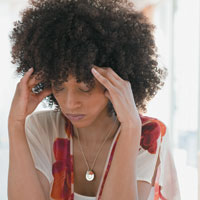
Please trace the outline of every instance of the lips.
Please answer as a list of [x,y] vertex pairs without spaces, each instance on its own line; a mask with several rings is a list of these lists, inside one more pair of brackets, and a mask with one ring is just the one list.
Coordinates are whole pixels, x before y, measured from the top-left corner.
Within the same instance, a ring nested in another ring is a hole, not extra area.
[[67,116],[75,117],[80,116],[84,116],[84,114],[68,114],[66,113]]
[[65,114],[65,116],[69,119],[73,121],[76,121],[81,119],[84,118],[85,115],[81,114]]

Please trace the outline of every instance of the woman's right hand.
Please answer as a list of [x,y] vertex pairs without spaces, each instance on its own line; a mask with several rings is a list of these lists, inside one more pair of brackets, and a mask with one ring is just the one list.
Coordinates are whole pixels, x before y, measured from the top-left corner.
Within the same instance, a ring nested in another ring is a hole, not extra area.
[[35,76],[30,77],[33,71],[33,68],[30,68],[25,74],[17,85],[15,93],[12,102],[8,119],[8,127],[12,127],[15,123],[18,124],[25,124],[25,120],[27,116],[33,112],[41,101],[47,96],[49,96],[52,92],[51,88],[47,88],[43,90],[39,93],[33,93],[32,90],[40,81],[41,80],[36,80]]

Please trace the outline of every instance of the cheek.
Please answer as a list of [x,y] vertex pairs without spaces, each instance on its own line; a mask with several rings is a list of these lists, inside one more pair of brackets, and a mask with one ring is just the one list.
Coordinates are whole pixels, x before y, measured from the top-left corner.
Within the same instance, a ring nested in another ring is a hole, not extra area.
[[66,95],[65,94],[57,93],[52,95],[54,96],[54,97],[58,104],[61,108],[65,108],[66,106]]
[[92,96],[90,96],[92,97],[88,99],[87,104],[88,110],[92,110],[92,112],[96,112],[100,111],[106,107],[108,103],[109,100],[108,99],[103,93],[99,94],[96,95]]

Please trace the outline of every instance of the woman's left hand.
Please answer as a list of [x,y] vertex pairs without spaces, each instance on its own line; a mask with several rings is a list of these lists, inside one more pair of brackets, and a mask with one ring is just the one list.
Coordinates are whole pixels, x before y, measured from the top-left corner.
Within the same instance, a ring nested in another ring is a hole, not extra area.
[[112,68],[102,68],[95,66],[94,66],[91,71],[95,77],[107,90],[105,91],[105,95],[112,103],[116,113],[117,113],[117,117],[120,122],[122,126],[129,126],[134,124],[134,126],[141,126],[141,122],[139,114],[136,106],[135,103],[132,91],[130,82],[122,79],[116,72],[114,72]]

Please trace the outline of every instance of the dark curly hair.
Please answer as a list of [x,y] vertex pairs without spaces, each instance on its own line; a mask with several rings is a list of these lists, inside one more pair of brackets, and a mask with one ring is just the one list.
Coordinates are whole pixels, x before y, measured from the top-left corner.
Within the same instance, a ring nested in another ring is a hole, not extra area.
[[[130,81],[137,109],[146,113],[146,103],[153,98],[157,92],[164,84],[164,80],[166,76],[166,68],[159,68],[157,60],[158,57],[153,34],[154,27],[142,14],[135,11],[133,5],[126,0],[30,0],[30,6],[21,12],[22,16],[21,21],[15,21],[13,29],[9,36],[12,44],[12,63],[18,65],[16,71],[17,75],[23,75],[29,68],[33,67],[37,78],[41,80],[45,87],[51,87],[51,82],[58,86],[67,80],[69,74],[73,75],[79,83],[82,81],[92,86],[94,82],[94,78],[90,70],[93,64],[100,67],[111,67],[121,78]],[[51,95],[45,98],[49,106],[56,105],[57,109],[59,106],[52,93]]]

